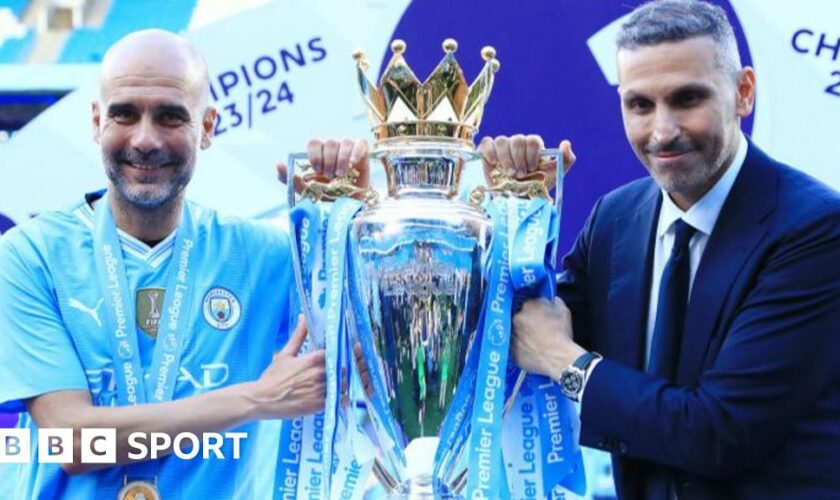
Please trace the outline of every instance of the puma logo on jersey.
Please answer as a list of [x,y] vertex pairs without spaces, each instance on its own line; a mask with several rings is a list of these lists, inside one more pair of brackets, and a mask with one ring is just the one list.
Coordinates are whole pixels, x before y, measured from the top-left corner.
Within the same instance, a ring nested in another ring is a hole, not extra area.
[[101,298],[93,308],[88,307],[84,304],[78,300],[74,298],[70,298],[68,301],[68,305],[73,308],[85,313],[92,317],[99,327],[102,327],[102,323],[99,317],[98,312],[99,307],[101,306],[104,300]]

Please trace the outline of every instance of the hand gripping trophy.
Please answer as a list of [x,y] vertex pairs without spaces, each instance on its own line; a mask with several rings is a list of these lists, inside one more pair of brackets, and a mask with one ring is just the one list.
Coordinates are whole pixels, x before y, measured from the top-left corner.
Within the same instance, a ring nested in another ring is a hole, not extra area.
[[[355,170],[328,182],[310,174],[303,177],[303,190],[297,195],[289,182],[289,199],[297,284],[312,340],[327,347],[327,402],[322,424],[322,498],[354,496],[366,470],[372,470],[391,498],[490,498],[526,496],[523,489],[531,482],[538,497],[549,497],[556,488],[580,482],[581,468],[574,411],[550,379],[524,374],[508,362],[511,314],[521,297],[552,296],[562,174],[550,179],[542,170],[524,179],[509,177],[500,168],[491,174],[491,185],[475,189],[465,202],[458,195],[464,165],[479,157],[473,142],[499,66],[492,46],[481,51],[485,64],[475,81],[469,85],[455,57],[457,43],[449,38],[443,44],[445,55],[431,75],[421,84],[404,59],[405,42],[392,42],[393,55],[377,87],[367,78],[365,54],[355,53],[358,80],[375,137],[371,155],[386,169],[387,197],[355,186]],[[289,178],[303,155],[291,155]],[[556,184],[557,205],[552,205],[548,189]],[[544,156],[561,156],[557,150],[546,150]],[[352,381],[363,373],[364,384]]]

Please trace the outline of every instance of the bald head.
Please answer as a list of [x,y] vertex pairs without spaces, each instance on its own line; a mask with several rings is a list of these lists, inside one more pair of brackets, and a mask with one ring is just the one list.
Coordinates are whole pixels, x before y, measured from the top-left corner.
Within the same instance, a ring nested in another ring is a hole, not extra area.
[[[215,130],[216,111],[209,103],[209,89],[207,68],[204,60],[197,50],[182,37],[162,30],[146,30],[133,33],[118,41],[107,51],[101,66],[99,99],[91,104],[94,140],[100,145],[105,170],[114,194],[114,206],[126,213],[142,213],[145,218],[150,213],[179,213],[186,186],[192,177],[198,150],[210,147]],[[158,234],[156,226],[150,234]]]
[[149,29],[135,32],[125,36],[110,47],[103,58],[100,70],[100,99],[105,100],[108,93],[115,84],[131,83],[131,79],[145,79],[152,83],[156,81],[171,80],[178,82],[195,95],[197,105],[204,109],[209,103],[209,78],[206,62],[198,50],[182,36],[161,29]]

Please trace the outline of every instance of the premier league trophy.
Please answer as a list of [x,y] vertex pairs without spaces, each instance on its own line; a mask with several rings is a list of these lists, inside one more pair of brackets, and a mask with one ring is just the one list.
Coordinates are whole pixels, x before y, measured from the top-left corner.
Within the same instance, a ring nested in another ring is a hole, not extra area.
[[[377,86],[366,77],[367,63],[363,53],[355,53],[358,80],[375,137],[371,156],[386,169],[387,197],[355,186],[357,171],[327,182],[313,174],[303,176],[303,191],[296,196],[289,182],[296,275],[310,329],[320,330],[327,350],[328,391],[323,433],[324,497],[356,498],[359,471],[372,470],[392,498],[462,498],[464,488],[471,499],[509,496],[507,459],[503,461],[503,416],[509,412],[525,376],[507,362],[514,293],[537,284],[553,293],[553,276],[545,277],[546,263],[554,258],[558,218],[547,189],[560,181],[539,171],[524,179],[509,178],[500,168],[492,173],[490,186],[477,188],[466,202],[459,195],[461,174],[467,162],[479,158],[473,142],[498,68],[494,48],[486,47],[480,52],[486,63],[475,81],[469,85],[455,57],[457,43],[450,39],[443,42],[444,58],[423,84],[404,61],[405,42],[392,42],[393,55]],[[540,425],[515,416],[514,442],[540,434]],[[363,398],[367,417],[359,419],[352,401]],[[553,471],[524,465],[518,468],[535,476]],[[302,154],[290,158],[290,177]],[[519,264],[512,249],[528,255]],[[536,394],[536,385],[523,388],[523,394]],[[540,455],[540,443],[524,454]],[[363,383],[349,383],[352,376],[362,374]],[[487,193],[498,194],[498,200],[484,200]],[[352,388],[364,385],[359,395]],[[544,154],[557,157],[555,149]]]
[[[374,470],[389,488],[404,495],[451,495],[444,477],[433,477],[435,456],[444,420],[453,403],[474,340],[484,297],[484,261],[492,236],[492,223],[480,207],[458,199],[462,167],[477,156],[473,143],[499,64],[490,46],[481,51],[486,64],[474,83],[469,86],[454,56],[457,46],[453,39],[444,42],[445,57],[422,85],[403,59],[405,44],[396,40],[392,45],[393,57],[377,87],[367,80],[364,55],[356,53],[359,81],[376,138],[372,154],[385,166],[389,196],[355,217],[351,234],[351,246],[361,301],[370,324],[356,329],[376,394],[384,394],[388,412],[371,416],[385,441],[396,440],[397,449],[388,454],[390,472],[379,463]],[[372,409],[382,411],[384,406],[371,401]],[[403,446],[407,466],[400,464]]]

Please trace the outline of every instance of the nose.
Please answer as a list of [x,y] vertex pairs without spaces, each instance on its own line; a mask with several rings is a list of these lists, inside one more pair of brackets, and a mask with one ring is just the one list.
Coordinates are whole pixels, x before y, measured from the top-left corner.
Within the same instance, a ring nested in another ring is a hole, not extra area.
[[652,137],[653,144],[662,145],[669,144],[680,135],[680,128],[675,113],[666,106],[658,106],[653,118]]
[[148,153],[152,151],[160,149],[162,145],[162,138],[161,133],[151,118],[144,116],[137,124],[133,131],[130,143],[131,147],[142,153]]

